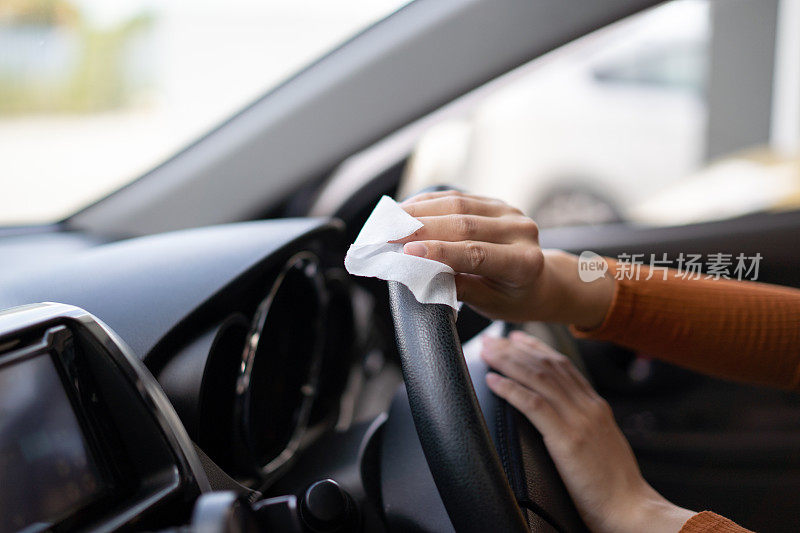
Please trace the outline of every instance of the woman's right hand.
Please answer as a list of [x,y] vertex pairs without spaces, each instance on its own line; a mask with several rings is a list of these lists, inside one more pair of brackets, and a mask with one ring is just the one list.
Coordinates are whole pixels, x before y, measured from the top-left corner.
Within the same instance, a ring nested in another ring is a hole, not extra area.
[[609,277],[589,283],[580,282],[576,257],[557,250],[541,250],[537,224],[519,210],[501,201],[454,191],[443,191],[418,195],[400,204],[406,211],[425,224],[418,231],[402,240],[405,253],[442,262],[455,269],[458,298],[489,318],[520,322],[534,320],[570,323],[588,329],[601,324],[610,305],[615,281]]
[[491,390],[514,406],[536,426],[582,518],[591,531],[604,533],[677,532],[695,513],[671,503],[653,489],[643,478],[631,448],[617,424],[608,403],[601,398],[567,358],[534,337],[515,331],[506,338],[484,338],[482,357],[496,373],[487,373],[486,380]]

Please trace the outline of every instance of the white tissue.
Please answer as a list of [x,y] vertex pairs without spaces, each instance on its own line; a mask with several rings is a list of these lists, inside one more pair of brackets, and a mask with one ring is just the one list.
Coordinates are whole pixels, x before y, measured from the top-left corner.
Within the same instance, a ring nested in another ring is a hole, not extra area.
[[367,220],[355,241],[350,247],[345,258],[345,267],[350,274],[361,276],[397,281],[408,287],[420,303],[434,303],[445,304],[457,310],[458,306],[453,269],[442,263],[428,259],[409,255],[403,253],[403,244],[387,242],[404,238],[425,225],[407,213],[392,199],[387,196],[383,196]]

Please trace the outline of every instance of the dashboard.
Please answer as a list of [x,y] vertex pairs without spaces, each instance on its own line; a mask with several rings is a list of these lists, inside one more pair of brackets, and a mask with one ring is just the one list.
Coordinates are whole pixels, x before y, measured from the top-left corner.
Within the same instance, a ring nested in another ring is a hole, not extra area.
[[334,281],[329,280],[317,254],[306,249],[291,256],[278,268],[269,287],[256,293],[255,304],[246,300],[197,337],[193,337],[157,370],[158,379],[196,443],[221,467],[240,478],[268,482],[289,467],[311,426],[330,425],[337,409],[337,398],[344,387],[351,354],[352,326],[350,300],[340,293],[343,289]]
[[335,424],[354,355],[355,327],[349,282],[341,270],[344,247],[341,225],[326,219],[287,219],[201,228],[89,246],[55,262],[28,266],[0,281],[0,319],[0,530],[154,528],[188,523],[197,498],[212,488],[233,487],[252,498],[269,488],[295,462],[297,454]]
[[[300,533],[375,531],[449,531],[453,528],[423,453],[408,402],[403,392],[385,282],[368,279],[353,280],[341,270],[348,237],[335,219],[296,218],[222,225],[109,242],[91,241],[49,257],[45,254],[14,263],[0,279],[0,327],[0,462],[0,531],[150,531],[170,533],[245,531],[289,531]],[[464,309],[459,323],[475,335],[486,323],[471,324]],[[7,258],[9,242],[0,242],[0,256]],[[474,376],[482,376],[485,368],[475,368]]]

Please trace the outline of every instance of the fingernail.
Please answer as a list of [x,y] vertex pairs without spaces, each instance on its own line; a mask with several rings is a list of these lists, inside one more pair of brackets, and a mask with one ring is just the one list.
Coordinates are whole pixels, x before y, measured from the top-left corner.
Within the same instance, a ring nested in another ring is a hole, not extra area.
[[495,385],[499,383],[500,379],[501,379],[499,375],[493,372],[488,372],[486,375],[486,381],[489,386]]
[[420,257],[425,257],[427,254],[427,249],[425,245],[421,243],[417,242],[414,242],[405,244],[403,249],[405,254]]

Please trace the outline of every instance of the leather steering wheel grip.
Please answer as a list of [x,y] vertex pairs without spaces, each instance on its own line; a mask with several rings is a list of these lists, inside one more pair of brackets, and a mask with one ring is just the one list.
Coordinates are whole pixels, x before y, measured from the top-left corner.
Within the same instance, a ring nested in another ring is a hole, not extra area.
[[420,304],[406,286],[389,280],[389,293],[402,369],[414,423],[430,470],[455,531],[462,533],[495,531],[514,532],[528,531],[527,525],[506,477],[475,394],[456,330],[454,311],[444,304]]

